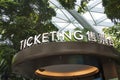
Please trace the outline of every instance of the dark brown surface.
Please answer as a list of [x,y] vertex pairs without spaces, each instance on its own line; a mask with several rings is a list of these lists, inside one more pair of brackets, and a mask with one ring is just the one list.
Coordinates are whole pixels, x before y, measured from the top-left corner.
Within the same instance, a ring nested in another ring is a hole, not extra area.
[[[93,42],[52,42],[50,43],[43,43],[36,45],[32,45],[34,46],[25,49],[17,53],[16,57],[14,58],[13,67],[13,72],[18,73],[16,74],[21,74],[25,76],[31,77],[35,75],[34,74],[35,70],[39,68],[40,67],[49,65],[54,64],[63,64],[63,62],[66,63],[65,60],[60,57],[60,56],[69,55],[84,55],[100,57],[104,57],[109,58],[118,59],[119,56],[116,54],[118,53],[113,47],[107,46]],[[56,58],[57,57],[59,58]],[[56,59],[53,59],[54,58]]]
[[118,75],[116,67],[116,63],[114,61],[110,60],[103,59],[102,61],[103,65],[102,63],[103,67],[103,68],[105,76],[104,75],[105,79],[105,80],[114,79],[114,78],[118,78]]

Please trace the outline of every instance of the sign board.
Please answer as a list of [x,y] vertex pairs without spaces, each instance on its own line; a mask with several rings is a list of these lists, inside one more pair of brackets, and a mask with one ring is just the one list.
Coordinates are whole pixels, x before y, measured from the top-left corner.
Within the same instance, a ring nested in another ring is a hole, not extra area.
[[59,32],[55,31],[49,32],[41,34],[35,35],[36,36],[31,36],[28,38],[20,41],[21,47],[20,45],[20,50],[25,49],[27,47],[29,47],[33,45],[42,43],[53,42],[65,42],[67,38],[69,41],[73,41],[74,38],[74,41],[84,41],[84,38],[86,38],[86,41],[92,41],[97,42],[101,44],[109,45],[113,45],[113,44],[112,40],[105,37],[105,35],[101,34],[97,33],[99,34],[97,34],[93,32],[91,32],[89,31],[84,34],[83,34],[81,30],[77,30],[73,31],[61,32],[57,31]]

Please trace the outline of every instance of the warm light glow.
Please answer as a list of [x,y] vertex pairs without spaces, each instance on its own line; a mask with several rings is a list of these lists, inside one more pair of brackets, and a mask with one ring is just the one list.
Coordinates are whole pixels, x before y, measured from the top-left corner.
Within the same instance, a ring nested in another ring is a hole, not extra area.
[[[44,71],[40,71],[38,68],[35,72],[35,74],[39,76],[43,76],[56,77],[66,77],[79,76],[83,76],[91,74],[94,74],[98,72],[99,71],[98,68],[91,66],[89,68],[81,70],[69,72],[54,72],[46,70]],[[58,69],[59,69],[59,68],[58,67]]]

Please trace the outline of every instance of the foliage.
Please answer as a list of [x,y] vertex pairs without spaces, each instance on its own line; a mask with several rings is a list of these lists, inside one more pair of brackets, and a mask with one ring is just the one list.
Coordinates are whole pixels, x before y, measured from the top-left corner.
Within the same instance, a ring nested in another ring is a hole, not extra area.
[[62,5],[63,6],[67,9],[74,9],[76,0],[59,0],[59,1]]
[[103,1],[103,5],[105,8],[105,13],[106,13],[108,18],[109,18],[115,23],[116,23],[120,22],[120,0],[101,0]]
[[51,20],[52,16],[55,16],[56,15],[54,10],[51,8],[49,6],[48,2],[45,2],[45,0],[41,1],[39,1],[39,0],[35,2],[36,1],[30,0],[14,0],[16,1],[10,0],[3,1],[5,0],[1,1],[1,4],[3,3],[3,5],[1,5],[1,13],[0,13],[2,18],[3,14],[4,15],[10,19],[7,20],[1,19],[1,27],[0,25],[1,31],[2,36],[3,34],[3,39],[10,38],[8,39],[14,43],[12,44],[16,44],[14,45],[13,45],[15,49],[18,49],[19,45],[19,41],[23,39],[25,39],[25,37],[29,37],[29,36],[45,32],[53,30],[57,30],[53,24],[52,24],[50,20]]
[[38,34],[45,32],[48,32],[53,30],[57,30],[57,28],[53,25],[51,21],[52,17],[56,15],[55,11],[49,5],[48,0],[35,0],[37,1],[31,0],[0,0],[0,34],[2,34],[2,41],[7,40],[11,41],[12,45],[0,45],[0,79],[3,80],[20,80],[24,79],[24,78],[16,76],[16,78],[14,74],[12,74],[11,67],[12,63],[12,58],[15,53],[19,51],[20,42],[21,40],[33,35]]
[[103,30],[107,36],[110,36],[113,40],[115,49],[116,48],[120,53],[120,0],[101,0],[103,1],[103,5],[105,8],[105,12],[108,18],[109,18],[116,24],[114,26],[107,28],[106,28]]
[[[5,80],[9,79],[10,75],[12,71],[11,70],[12,61],[11,60],[15,52],[16,52],[14,48],[13,50],[13,47],[9,45],[1,45],[0,48],[0,68],[1,80]],[[6,66],[6,64],[7,64],[7,65]]]
[[[75,9],[76,1],[77,0],[58,0],[65,9]],[[85,8],[87,4],[90,0],[81,0],[80,4],[76,6],[79,6],[77,10],[79,13],[85,12],[86,9]]]
[[111,37],[113,41],[115,49],[116,48],[120,53],[120,24],[116,24],[115,26],[108,28],[104,28],[103,30],[107,36]]

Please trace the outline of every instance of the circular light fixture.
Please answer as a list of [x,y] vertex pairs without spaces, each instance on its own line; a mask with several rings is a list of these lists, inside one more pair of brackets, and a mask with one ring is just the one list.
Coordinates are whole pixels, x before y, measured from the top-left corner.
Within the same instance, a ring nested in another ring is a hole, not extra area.
[[73,64],[63,64],[59,65],[53,65],[44,67],[40,67],[42,68],[36,70],[35,73],[35,74],[39,76],[52,77],[69,77],[82,76],[82,77],[85,76],[89,76],[97,73],[99,70],[97,67],[87,65]]

